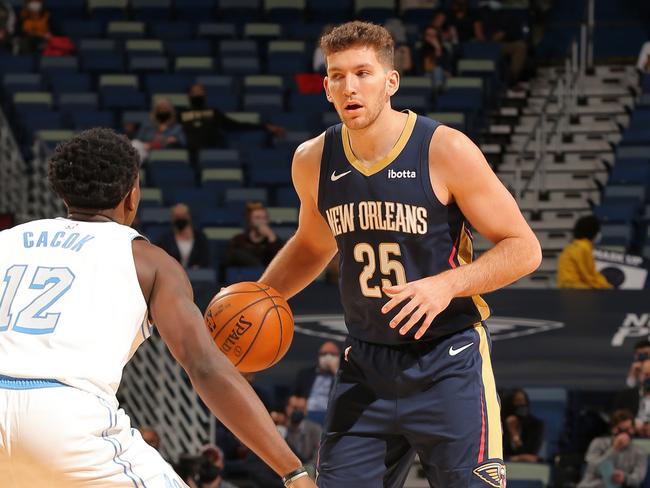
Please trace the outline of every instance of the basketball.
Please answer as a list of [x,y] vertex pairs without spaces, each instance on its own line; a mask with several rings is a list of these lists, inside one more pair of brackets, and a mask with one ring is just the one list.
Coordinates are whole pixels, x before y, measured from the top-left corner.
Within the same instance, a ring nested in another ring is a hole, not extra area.
[[206,309],[204,317],[208,329],[215,343],[240,372],[254,372],[263,370],[276,364],[286,353],[292,341],[294,329],[293,315],[285,299],[274,289],[264,284],[253,282],[240,282],[223,289],[212,299]]

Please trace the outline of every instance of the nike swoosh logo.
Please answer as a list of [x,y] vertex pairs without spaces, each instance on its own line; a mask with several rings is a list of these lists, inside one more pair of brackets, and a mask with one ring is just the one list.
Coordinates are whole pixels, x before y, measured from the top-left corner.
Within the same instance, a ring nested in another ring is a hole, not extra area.
[[331,181],[334,182],[352,172],[349,170],[346,172],[342,173],[338,175],[337,176],[335,171],[334,170],[331,176]]
[[463,351],[473,345],[473,341],[472,343],[470,343],[457,349],[454,349],[454,345],[450,346],[449,351],[449,355],[451,356],[455,356]]

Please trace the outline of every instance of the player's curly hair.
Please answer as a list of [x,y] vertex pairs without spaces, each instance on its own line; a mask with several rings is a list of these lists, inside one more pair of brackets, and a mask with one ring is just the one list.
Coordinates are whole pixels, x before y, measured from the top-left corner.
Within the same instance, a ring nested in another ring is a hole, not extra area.
[[126,137],[106,128],[93,128],[80,133],[69,140],[58,145],[49,161],[48,176],[52,188],[69,206],[81,208],[98,210],[115,208],[133,186],[139,171],[140,162],[138,154]]
[[375,49],[378,59],[387,66],[392,69],[394,65],[394,41],[389,31],[382,26],[370,22],[356,21],[352,21],[339,25],[320,38],[320,46],[325,56],[355,47],[365,46],[369,46]]

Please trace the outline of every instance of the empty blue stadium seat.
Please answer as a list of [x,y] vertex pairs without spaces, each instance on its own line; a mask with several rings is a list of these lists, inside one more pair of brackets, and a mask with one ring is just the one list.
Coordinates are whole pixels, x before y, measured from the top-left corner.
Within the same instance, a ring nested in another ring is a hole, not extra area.
[[123,72],[125,68],[123,54],[114,52],[104,53],[100,56],[95,53],[90,53],[86,52],[81,54],[81,64],[84,71],[108,73],[114,73]]
[[261,0],[218,0],[218,10],[222,13],[223,18],[240,23],[256,20],[261,16]]
[[195,186],[195,174],[191,167],[184,165],[175,166],[159,163],[149,165],[147,172],[148,182],[150,186],[156,186],[163,189],[163,193],[167,193],[166,189],[172,189],[180,186],[191,187]]
[[87,92],[91,90],[91,78],[89,74],[85,73],[77,73],[62,72],[58,73],[53,73],[49,75],[50,84],[54,93],[84,92]]
[[186,93],[194,79],[191,75],[179,73],[152,73],[144,75],[144,86],[150,94],[157,93]]
[[204,149],[199,152],[198,158],[199,164],[201,168],[234,168],[241,167],[242,163],[240,152],[232,149]]
[[76,130],[82,130],[97,127],[101,127],[116,128],[115,116],[113,111],[75,111],[70,114],[72,127]]
[[352,10],[353,4],[352,0],[339,0],[335,2],[328,0],[307,0],[306,6],[311,15],[311,18],[318,19],[324,22],[331,23],[341,23],[349,20],[352,16]]
[[223,200],[225,204],[230,205],[240,203],[244,203],[248,201],[256,201],[265,204],[268,202],[268,196],[267,189],[263,188],[235,188],[226,190],[225,195]]
[[192,36],[192,25],[186,21],[154,21],[149,24],[149,29],[152,37],[164,40],[175,39],[190,39]]
[[200,21],[212,17],[212,13],[216,3],[216,0],[183,0],[176,3],[176,12],[181,18],[193,21]]
[[478,41],[464,42],[460,47],[461,51],[461,56],[465,58],[480,59],[489,59],[497,62],[501,57],[501,44],[497,42]]
[[127,64],[129,72],[138,73],[150,73],[154,72],[163,73],[169,70],[168,58],[164,56],[155,56],[149,55],[147,56],[130,56]]
[[32,110],[20,113],[19,118],[21,125],[30,136],[37,131],[42,130],[60,129],[64,128],[63,119],[60,112],[40,110]]
[[73,40],[85,38],[99,38],[103,36],[105,28],[105,22],[94,19],[72,19],[68,20],[64,20],[62,24],[62,34],[72,38]]
[[165,43],[165,48],[168,54],[174,57],[183,56],[212,56],[212,49],[210,41],[200,40],[170,40]]
[[228,207],[208,207],[202,209],[198,216],[198,220],[201,226],[237,226],[241,224],[242,220],[242,214]]
[[34,57],[26,55],[16,56],[8,54],[0,54],[0,73],[26,73],[35,71],[35,62]]
[[639,204],[636,202],[604,202],[594,208],[594,214],[603,222],[628,222],[634,219],[638,213]]
[[8,72],[2,76],[2,90],[6,93],[11,94],[17,91],[41,91],[44,87],[43,78],[40,73],[16,73]]
[[274,205],[281,207],[297,207],[300,205],[300,201],[296,192],[293,186],[285,186],[283,187],[278,187],[275,191],[275,198]]
[[164,200],[166,204],[171,205],[179,203],[185,203],[191,208],[193,214],[202,210],[208,207],[213,207],[216,205],[217,201],[216,195],[210,189],[202,188],[185,187],[183,188],[168,188],[164,193]]
[[283,97],[279,94],[245,94],[243,100],[243,107],[244,111],[258,112],[264,115],[275,113],[283,110]]
[[68,111],[77,110],[96,110],[98,107],[98,96],[96,93],[88,92],[73,92],[69,93],[61,93],[58,97],[58,106],[60,110]]
[[226,272],[225,281],[227,285],[234,283],[245,281],[257,281],[260,277],[264,271],[264,267],[236,267],[230,266],[226,268]]
[[285,186],[291,183],[291,173],[285,168],[256,168],[255,171],[250,172],[249,176],[249,180],[252,185],[268,187],[268,186],[279,185]]
[[101,92],[102,106],[107,109],[118,109],[143,110],[148,108],[144,94],[132,87],[102,87]]

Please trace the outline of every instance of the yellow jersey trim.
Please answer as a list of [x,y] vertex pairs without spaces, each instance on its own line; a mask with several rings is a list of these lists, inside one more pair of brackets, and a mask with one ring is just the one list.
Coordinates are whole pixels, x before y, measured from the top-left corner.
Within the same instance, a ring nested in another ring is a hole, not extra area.
[[492,369],[489,346],[485,329],[481,324],[476,324],[475,329],[479,336],[479,350],[482,360],[482,379],[486,404],[487,418],[487,455],[488,459],[503,459],[502,434],[500,411],[493,371]]
[[368,168],[355,156],[351,146],[348,128],[343,123],[341,134],[343,147],[345,155],[348,161],[354,168],[367,177],[377,173],[391,164],[400,154],[406,145],[413,131],[418,114],[408,110],[408,118],[400,136],[395,144],[385,157]]

